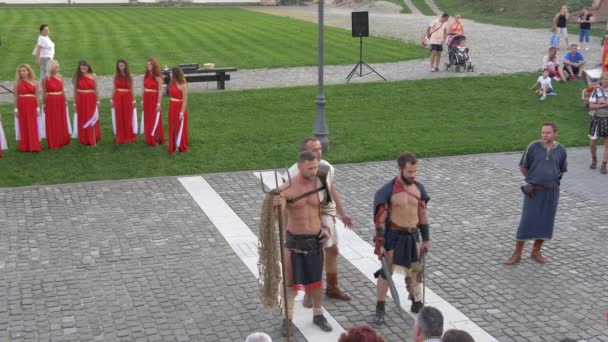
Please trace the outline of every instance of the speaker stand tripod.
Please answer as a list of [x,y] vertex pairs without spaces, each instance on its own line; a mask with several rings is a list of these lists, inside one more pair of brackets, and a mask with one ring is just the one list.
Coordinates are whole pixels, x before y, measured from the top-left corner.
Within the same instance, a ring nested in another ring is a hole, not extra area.
[[[356,75],[359,77],[363,77],[369,74],[374,73],[384,80],[385,81],[387,80],[369,65],[365,62],[363,61],[362,50],[362,36],[360,36],[360,59],[359,61],[354,67],[351,71],[346,78],[347,82],[345,83],[349,83],[352,77]],[[367,67],[370,71],[364,74],[363,71],[363,66]]]
[[9,89],[3,85],[0,85],[0,89],[1,88],[5,90],[2,92],[0,92],[0,94],[12,94],[13,92]]

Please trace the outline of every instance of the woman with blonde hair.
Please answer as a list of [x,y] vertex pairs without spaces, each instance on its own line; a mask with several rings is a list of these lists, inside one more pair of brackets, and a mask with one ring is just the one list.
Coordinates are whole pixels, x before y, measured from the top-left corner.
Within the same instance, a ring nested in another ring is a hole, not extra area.
[[47,71],[42,83],[42,100],[44,104],[45,122],[46,128],[47,144],[49,149],[56,149],[61,147],[70,143],[70,133],[69,120],[62,76],[60,73],[60,64],[55,60],[51,60],[47,65]]
[[24,152],[36,152],[41,151],[39,135],[38,118],[39,114],[37,101],[38,91],[35,78],[35,74],[31,67],[27,64],[22,64],[17,67],[15,79],[13,87],[15,111],[15,119],[16,137],[18,141],[18,150]]
[[170,78],[169,93],[170,99],[168,116],[169,138],[169,154],[174,154],[177,152],[186,152],[188,147],[188,114],[187,109],[188,85],[182,70],[178,67],[172,67],[170,74]]
[[128,63],[123,59],[117,59],[116,68],[114,76],[114,83],[112,95],[112,104],[114,112],[116,143],[121,144],[128,143],[136,141],[137,125],[137,118],[134,109],[136,105],[133,84],[133,80]]
[[89,63],[83,60],[79,62],[78,66],[73,77],[75,117],[77,118],[73,134],[78,136],[79,142],[84,145],[91,145],[95,146],[97,142],[101,140],[101,134],[100,130],[98,109],[99,101],[97,80],[96,75]]
[[143,130],[146,143],[151,146],[155,146],[159,144],[163,144],[165,141],[163,129],[161,107],[163,84],[163,78],[157,59],[151,58],[146,61],[146,71],[144,76],[143,85],[142,105],[143,109]]
[[553,17],[554,26],[557,27],[559,32],[558,47],[559,49],[559,40],[563,38],[565,39],[566,50],[569,46],[568,39],[568,33],[567,28],[569,13],[567,5],[563,5],[558,13]]

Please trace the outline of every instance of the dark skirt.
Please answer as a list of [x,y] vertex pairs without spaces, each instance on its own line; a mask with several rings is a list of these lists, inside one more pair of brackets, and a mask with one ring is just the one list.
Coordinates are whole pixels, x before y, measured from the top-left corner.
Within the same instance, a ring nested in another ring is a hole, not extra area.
[[387,230],[385,236],[385,242],[384,247],[387,252],[393,250],[393,264],[408,269],[410,268],[412,263],[418,261],[417,244],[419,232],[410,233],[391,230]]
[[559,198],[559,188],[552,188],[554,189],[534,190],[534,198],[524,197],[523,209],[520,222],[516,236],[516,240],[541,239],[551,239],[552,237],[556,212]]
[[595,136],[600,137],[608,137],[608,117],[598,117],[594,115],[591,121],[589,129],[589,134],[590,138]]
[[286,247],[290,249],[291,265],[293,280],[292,288],[297,291],[300,290],[308,291],[313,289],[322,287],[323,259],[323,247],[317,235],[294,235],[288,232],[286,242]]

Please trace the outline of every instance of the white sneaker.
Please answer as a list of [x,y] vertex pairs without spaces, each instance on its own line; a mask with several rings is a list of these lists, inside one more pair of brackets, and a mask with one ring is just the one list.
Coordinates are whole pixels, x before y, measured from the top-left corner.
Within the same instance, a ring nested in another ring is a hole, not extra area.
[[585,51],[588,51],[589,49],[589,47],[587,47],[586,46]]
[[546,94],[549,95],[554,96],[559,95],[557,93],[553,92],[551,93]]
[[540,100],[545,100],[546,98],[546,96],[544,95],[540,97]]

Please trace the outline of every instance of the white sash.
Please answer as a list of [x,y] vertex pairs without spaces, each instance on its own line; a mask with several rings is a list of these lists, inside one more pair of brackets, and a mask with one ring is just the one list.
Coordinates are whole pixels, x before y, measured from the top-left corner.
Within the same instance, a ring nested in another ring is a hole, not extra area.
[[78,117],[76,106],[74,106],[74,110],[73,123],[72,128],[73,126],[72,134],[72,138],[76,139],[77,137],[78,139],[78,122],[77,115]]
[[157,111],[156,114],[156,116],[153,128],[151,134],[152,137],[156,136],[155,135],[156,130],[160,121],[161,112],[159,111]]
[[180,126],[176,139],[176,151],[179,152],[179,147],[181,143],[182,138],[182,134],[184,125],[184,121],[183,117],[180,121]]
[[0,120],[0,150],[7,150],[8,148],[8,146],[5,134],[2,123]]
[[14,123],[15,135],[16,141],[19,141],[20,139],[20,135],[19,120],[18,116],[14,116]]
[[113,104],[111,107],[111,114],[112,126],[114,135],[116,135],[116,115],[115,110]]
[[69,109],[67,101],[66,104],[66,122],[69,134],[71,135],[72,133],[72,128],[70,120]]
[[133,134],[137,134],[138,132],[138,124],[137,113],[137,109],[136,105],[133,106],[132,119],[132,130]]
[[39,136],[39,140],[46,139],[46,133],[45,112],[45,107],[42,107],[42,111],[39,106],[37,109],[38,130]]
[[142,113],[140,125],[139,134],[144,134],[144,105],[143,98],[141,102],[142,109]]
[[91,127],[97,123],[99,119],[98,106],[96,106],[95,111],[93,115],[83,126],[83,128],[87,128]]

